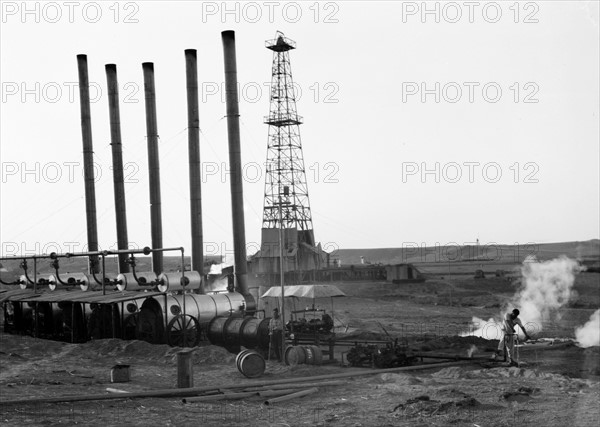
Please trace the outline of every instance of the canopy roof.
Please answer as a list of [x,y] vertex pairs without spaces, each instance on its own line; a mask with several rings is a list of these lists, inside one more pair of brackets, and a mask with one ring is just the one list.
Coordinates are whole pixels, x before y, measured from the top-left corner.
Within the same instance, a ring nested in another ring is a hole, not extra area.
[[[340,289],[333,285],[295,285],[293,286],[285,286],[284,295],[286,297],[309,298],[341,297],[346,296]],[[267,290],[261,297],[281,297],[281,287],[275,286]]]

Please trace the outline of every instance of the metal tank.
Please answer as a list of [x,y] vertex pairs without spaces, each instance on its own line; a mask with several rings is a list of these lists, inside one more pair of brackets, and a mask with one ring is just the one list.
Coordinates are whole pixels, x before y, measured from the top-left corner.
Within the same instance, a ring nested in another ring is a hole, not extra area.
[[210,295],[202,294],[168,295],[164,297],[148,298],[144,300],[140,310],[136,332],[136,338],[153,343],[165,343],[184,347],[197,345],[200,340],[202,328],[216,317],[242,316],[247,306],[247,298],[237,292]]
[[157,276],[154,272],[150,271],[151,272],[142,272],[134,274],[138,280],[135,278],[133,273],[122,273],[117,276],[117,287],[119,291],[123,291],[128,290],[128,291],[137,290],[153,290],[156,286],[157,280]]
[[[181,273],[161,273],[158,277],[158,291],[163,292],[179,291],[184,289],[182,285],[182,277]],[[202,281],[202,277],[198,271],[186,271],[184,274],[187,282],[185,288],[185,289],[190,290],[200,289]]]

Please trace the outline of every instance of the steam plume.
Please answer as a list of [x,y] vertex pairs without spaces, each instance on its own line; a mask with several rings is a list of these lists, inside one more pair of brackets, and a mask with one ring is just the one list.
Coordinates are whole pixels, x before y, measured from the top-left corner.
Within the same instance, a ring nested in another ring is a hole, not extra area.
[[597,309],[592,315],[586,324],[581,327],[576,328],[575,333],[576,339],[581,347],[600,346],[600,309]]
[[542,320],[550,318],[553,314],[560,315],[557,311],[569,302],[575,295],[573,288],[576,274],[582,270],[577,261],[562,256],[558,258],[543,262],[536,262],[531,259],[526,259],[521,268],[523,279],[521,286],[513,298],[513,303],[521,312],[521,317],[527,321],[533,332],[539,332],[542,328]]
[[[576,274],[583,270],[576,261],[561,255],[559,258],[539,263],[534,257],[528,257],[523,263],[521,270],[522,278],[521,285],[513,297],[509,306],[505,306],[502,312],[494,319],[490,319],[486,322],[481,319],[473,318],[473,323],[478,326],[475,331],[463,334],[479,336],[488,339],[498,339],[501,335],[501,321],[503,314],[517,307],[521,313],[520,317],[529,334],[541,332],[543,319],[549,319],[553,316],[560,316],[558,310],[568,303],[575,295],[573,288]],[[517,327],[518,332],[522,335],[522,331]]]

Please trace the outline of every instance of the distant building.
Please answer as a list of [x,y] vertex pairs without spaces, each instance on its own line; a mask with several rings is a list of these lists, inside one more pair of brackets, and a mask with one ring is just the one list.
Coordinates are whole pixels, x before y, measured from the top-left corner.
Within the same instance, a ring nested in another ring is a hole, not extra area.
[[417,280],[424,280],[424,278],[418,269],[411,264],[397,264],[393,265],[389,265],[385,266],[386,274],[386,280],[392,282],[410,281]]

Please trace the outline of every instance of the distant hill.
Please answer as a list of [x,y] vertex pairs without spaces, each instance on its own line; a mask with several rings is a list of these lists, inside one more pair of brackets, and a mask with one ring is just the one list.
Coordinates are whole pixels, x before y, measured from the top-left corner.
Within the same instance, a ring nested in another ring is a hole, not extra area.
[[420,263],[441,262],[466,262],[471,261],[477,263],[522,263],[526,257],[532,255],[541,261],[555,258],[562,255],[583,261],[587,260],[592,261],[600,259],[600,240],[595,239],[587,241],[518,245],[487,244],[459,246],[445,246],[424,247],[408,246],[404,248],[377,248],[355,249],[341,249],[334,251],[331,255],[331,259],[339,259],[343,265],[361,264],[361,256],[365,263],[376,264]]

